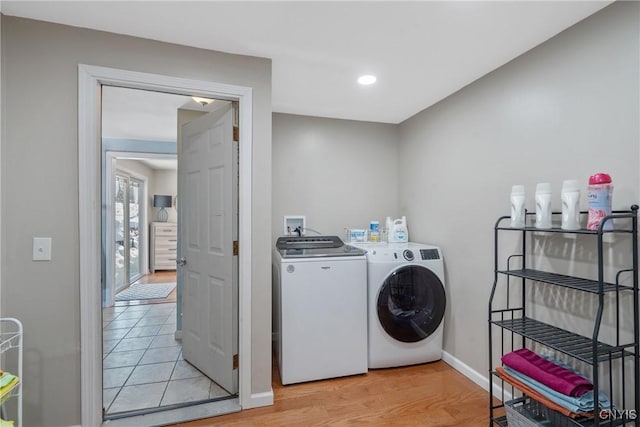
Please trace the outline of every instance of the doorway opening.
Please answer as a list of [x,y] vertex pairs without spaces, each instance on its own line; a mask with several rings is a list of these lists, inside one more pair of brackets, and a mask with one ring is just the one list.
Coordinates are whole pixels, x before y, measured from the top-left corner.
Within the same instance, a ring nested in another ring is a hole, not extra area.
[[[183,187],[182,200],[196,199],[186,184],[178,182],[181,147],[191,147],[182,141],[182,131],[191,129],[190,123],[200,121],[227,106],[229,117],[234,117],[230,102],[221,99],[213,109],[186,96],[112,86],[102,86],[102,119],[103,185],[102,233],[103,262],[102,275],[103,357],[102,400],[104,420],[113,421],[227,399],[238,396],[237,366],[218,364],[213,371],[202,353],[207,348],[189,345],[189,356],[182,344],[182,315],[193,316],[194,305],[185,304],[181,293],[188,291],[193,281],[185,283],[180,267],[176,272],[176,262],[185,250],[179,243],[183,238],[184,227],[179,226],[193,216],[210,217],[210,205],[182,204],[183,208],[178,212],[177,205],[178,186]],[[229,285],[234,289],[227,301],[238,318],[237,261],[226,258],[236,280]],[[238,338],[237,321],[230,322],[226,325],[215,324],[212,329],[225,329],[237,358]],[[230,376],[236,376],[233,385],[217,383]],[[227,224],[238,224],[236,209]],[[160,129],[168,122],[170,133],[162,136]],[[166,108],[169,118],[157,106],[164,103],[171,105]],[[213,316],[213,320],[224,322],[223,316]],[[233,159],[237,176],[237,155]],[[237,180],[236,189],[227,193],[237,194]],[[234,145],[230,136],[227,144]],[[206,362],[195,363],[199,359]]]
[[[101,275],[102,249],[100,243],[101,220],[100,191],[100,154],[101,130],[100,121],[101,89],[104,84],[187,95],[197,94],[206,97],[239,101],[239,201],[238,205],[239,233],[238,327],[239,345],[239,398],[222,401],[228,403],[223,409],[217,404],[198,404],[198,417],[206,417],[235,411],[265,404],[266,399],[272,403],[272,395],[251,395],[252,337],[251,321],[252,245],[252,184],[251,161],[253,128],[252,123],[253,97],[251,88],[199,80],[181,78],[79,64],[78,87],[79,231],[80,289],[81,377],[81,403],[82,425],[99,425],[103,424],[102,405],[102,328],[100,280]],[[193,412],[167,411],[145,417],[145,424],[159,424],[176,423],[193,418]],[[111,422],[112,427],[118,423]]]

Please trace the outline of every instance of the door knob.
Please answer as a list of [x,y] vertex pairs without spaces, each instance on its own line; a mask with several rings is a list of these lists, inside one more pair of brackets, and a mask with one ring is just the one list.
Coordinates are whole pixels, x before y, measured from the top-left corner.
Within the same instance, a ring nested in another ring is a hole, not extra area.
[[176,264],[179,266],[185,266],[187,263],[187,261],[185,257],[181,257],[180,259],[176,260]]

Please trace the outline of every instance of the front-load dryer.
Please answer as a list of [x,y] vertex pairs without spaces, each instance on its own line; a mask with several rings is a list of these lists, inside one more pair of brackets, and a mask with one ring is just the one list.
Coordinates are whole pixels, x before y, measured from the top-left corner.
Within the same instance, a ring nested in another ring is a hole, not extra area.
[[356,245],[367,251],[368,293],[368,367],[373,369],[417,364],[439,360],[442,356],[443,332],[443,321],[446,305],[444,273],[444,265],[440,248],[433,246],[409,242],[407,243],[369,244]]

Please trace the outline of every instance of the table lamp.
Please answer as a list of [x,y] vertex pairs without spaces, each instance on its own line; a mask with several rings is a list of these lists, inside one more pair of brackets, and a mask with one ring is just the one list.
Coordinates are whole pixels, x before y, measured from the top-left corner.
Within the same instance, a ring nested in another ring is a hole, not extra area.
[[154,195],[153,202],[153,207],[160,209],[157,214],[157,222],[167,222],[168,218],[168,213],[165,208],[172,206],[172,197],[169,195]]

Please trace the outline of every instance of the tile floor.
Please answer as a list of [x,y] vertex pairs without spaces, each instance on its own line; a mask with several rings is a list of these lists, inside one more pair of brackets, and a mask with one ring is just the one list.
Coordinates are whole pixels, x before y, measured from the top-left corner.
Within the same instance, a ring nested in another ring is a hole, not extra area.
[[217,398],[230,396],[227,392],[201,373],[182,358],[181,345],[174,337],[176,322],[176,303],[168,303],[110,307],[103,310],[103,405],[107,415]]

